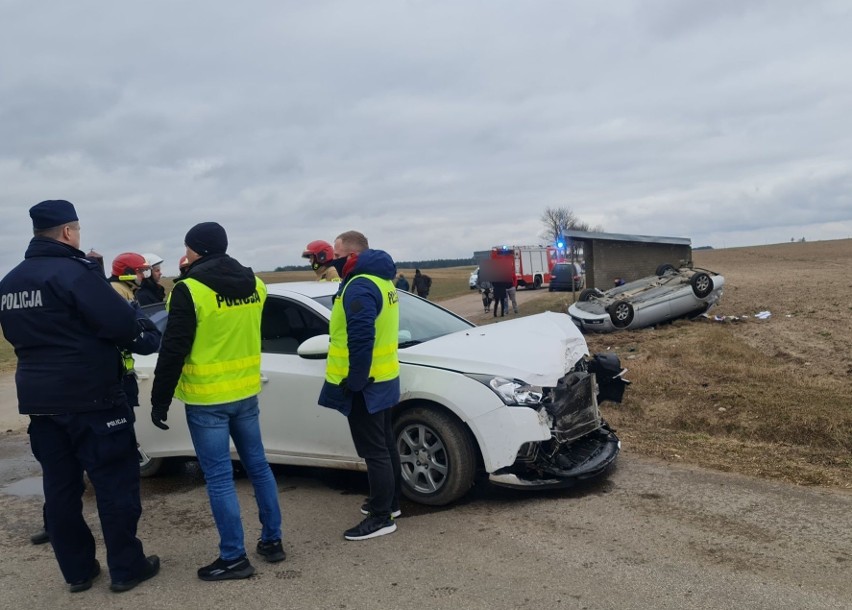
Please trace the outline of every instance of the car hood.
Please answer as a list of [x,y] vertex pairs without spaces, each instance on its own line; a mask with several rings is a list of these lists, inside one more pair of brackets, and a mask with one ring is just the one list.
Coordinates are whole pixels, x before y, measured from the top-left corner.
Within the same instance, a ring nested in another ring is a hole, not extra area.
[[521,380],[533,385],[552,386],[584,356],[588,354],[588,347],[583,337],[568,315],[561,313],[545,312],[539,314],[457,332],[400,350],[399,358],[402,363],[454,370],[465,373],[496,375]]

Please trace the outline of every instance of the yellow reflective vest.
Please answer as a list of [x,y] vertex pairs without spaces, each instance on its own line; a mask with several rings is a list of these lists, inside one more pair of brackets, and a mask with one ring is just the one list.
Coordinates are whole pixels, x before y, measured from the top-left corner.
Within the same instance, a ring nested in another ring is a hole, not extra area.
[[267,293],[265,284],[257,277],[255,291],[251,296],[241,299],[232,299],[218,294],[208,286],[192,278],[182,280],[189,291],[194,305],[197,323],[195,338],[190,352],[185,361],[174,396],[188,405],[209,405],[231,402],[257,395],[261,388],[260,365],[261,355],[261,316]]
[[[383,297],[383,303],[375,322],[376,331],[369,374],[376,382],[389,381],[399,376],[398,343],[399,315],[398,295],[392,282],[376,276],[364,274],[355,277],[367,279],[375,283]],[[334,301],[330,321],[330,343],[326,371],[326,382],[336,385],[349,376],[349,365],[348,337],[345,312],[343,306],[344,293],[352,281],[351,279]]]

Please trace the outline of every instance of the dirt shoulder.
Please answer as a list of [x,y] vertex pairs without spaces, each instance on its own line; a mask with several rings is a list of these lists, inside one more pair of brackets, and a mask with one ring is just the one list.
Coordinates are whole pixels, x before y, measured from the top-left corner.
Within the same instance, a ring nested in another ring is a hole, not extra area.
[[14,375],[14,371],[2,371],[0,374],[0,431],[7,432],[11,432],[24,431],[28,424],[29,418],[18,413],[17,405],[18,407]]

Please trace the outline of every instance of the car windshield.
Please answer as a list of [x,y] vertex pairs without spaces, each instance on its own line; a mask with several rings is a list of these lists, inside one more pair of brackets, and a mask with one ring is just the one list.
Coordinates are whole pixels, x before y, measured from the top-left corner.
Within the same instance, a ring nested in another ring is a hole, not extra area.
[[[400,348],[420,343],[456,332],[469,329],[475,325],[427,300],[423,299],[404,291],[398,291],[400,302],[400,317],[399,332]],[[328,309],[331,309],[333,296],[329,295],[314,299]]]
[[[472,323],[427,300],[422,299],[404,291],[398,291],[400,302],[400,315],[399,346],[404,347],[414,345],[449,334],[474,327]],[[161,332],[165,331],[168,315],[164,303],[156,303],[142,307],[142,311],[154,322]],[[270,327],[278,325],[270,324],[280,317],[278,310],[285,301],[278,297],[270,297],[264,310],[264,325]],[[308,335],[327,332],[327,323],[319,318],[314,311],[316,323],[312,324]],[[326,318],[330,316],[333,294],[313,299],[328,310]],[[287,308],[295,308],[295,302],[287,300],[290,304]],[[301,305],[298,310],[312,311]],[[299,337],[299,342],[308,336]],[[295,354],[295,345],[291,351]],[[264,340],[270,339],[264,336]]]

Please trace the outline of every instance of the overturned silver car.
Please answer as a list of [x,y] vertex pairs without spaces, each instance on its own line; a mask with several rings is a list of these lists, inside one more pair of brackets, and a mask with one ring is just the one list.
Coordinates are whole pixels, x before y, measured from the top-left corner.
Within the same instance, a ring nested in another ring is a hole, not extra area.
[[669,264],[659,266],[655,275],[638,279],[605,291],[593,287],[580,292],[579,301],[568,306],[568,313],[575,324],[583,331],[605,332],[646,327],[683,317],[696,316],[706,312],[719,301],[723,293],[724,277],[712,271],[688,266],[677,268]]

